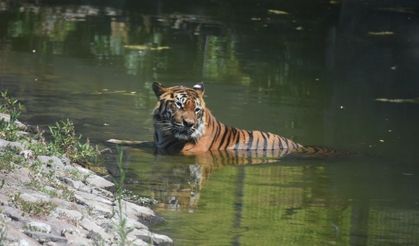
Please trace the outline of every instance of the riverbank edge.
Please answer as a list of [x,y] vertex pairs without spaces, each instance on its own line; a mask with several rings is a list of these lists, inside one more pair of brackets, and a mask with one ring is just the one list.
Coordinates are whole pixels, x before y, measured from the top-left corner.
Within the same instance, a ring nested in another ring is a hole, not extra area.
[[[121,245],[121,241],[127,245],[173,245],[173,240],[167,236],[151,232],[148,226],[153,222],[162,219],[151,209],[122,199],[118,201],[114,192],[115,184],[76,163],[72,163],[66,156],[35,156],[27,146],[28,142],[10,141],[0,138],[0,160],[1,164],[0,175],[0,245]],[[25,135],[30,138],[31,134],[27,130],[27,126],[17,121],[13,123],[20,129],[19,134]],[[1,120],[6,121],[11,117],[6,114],[0,114]],[[120,237],[125,234],[125,238]]]

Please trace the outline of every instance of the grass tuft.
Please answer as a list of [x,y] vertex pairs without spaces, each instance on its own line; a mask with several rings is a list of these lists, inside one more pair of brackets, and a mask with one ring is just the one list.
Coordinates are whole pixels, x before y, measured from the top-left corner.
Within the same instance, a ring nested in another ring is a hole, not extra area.
[[56,205],[49,201],[30,202],[22,199],[20,196],[22,194],[18,193],[17,193],[11,196],[11,202],[13,203],[24,212],[29,214],[30,215],[40,216],[41,215],[49,215],[53,209],[55,209]]

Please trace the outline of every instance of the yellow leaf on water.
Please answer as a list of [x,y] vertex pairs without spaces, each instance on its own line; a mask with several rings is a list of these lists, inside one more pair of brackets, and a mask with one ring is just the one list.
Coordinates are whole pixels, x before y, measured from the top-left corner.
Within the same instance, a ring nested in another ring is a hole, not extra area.
[[394,35],[394,32],[390,31],[380,31],[376,32],[368,32],[368,35],[375,36],[389,36]]
[[406,14],[416,14],[415,10],[412,8],[395,7],[393,8],[394,7],[390,7],[386,8],[379,8],[378,10],[382,11],[391,12]]
[[168,46],[159,46],[155,47],[146,45],[125,45],[124,47],[128,49],[137,50],[143,50],[156,51],[167,50],[171,48]]
[[394,103],[419,103],[419,98],[410,98],[406,99],[394,98],[376,98],[375,100],[379,102]]
[[273,9],[268,9],[268,13],[280,15],[288,15],[289,13],[285,11]]

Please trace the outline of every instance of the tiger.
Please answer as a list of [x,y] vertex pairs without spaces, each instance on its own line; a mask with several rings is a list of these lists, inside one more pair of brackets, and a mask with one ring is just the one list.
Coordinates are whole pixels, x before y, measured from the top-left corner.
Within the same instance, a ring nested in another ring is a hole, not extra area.
[[273,133],[256,130],[246,130],[228,126],[217,120],[205,103],[204,96],[205,89],[203,82],[195,84],[192,88],[181,85],[166,87],[157,82],[153,82],[152,88],[157,99],[157,103],[152,113],[154,128],[154,144],[157,149],[162,152],[189,154],[196,154],[208,152],[226,151],[229,152],[252,152],[275,155],[281,157],[293,154],[302,154],[311,156],[320,155],[329,155],[335,151],[328,148],[311,146],[305,146],[290,139]]

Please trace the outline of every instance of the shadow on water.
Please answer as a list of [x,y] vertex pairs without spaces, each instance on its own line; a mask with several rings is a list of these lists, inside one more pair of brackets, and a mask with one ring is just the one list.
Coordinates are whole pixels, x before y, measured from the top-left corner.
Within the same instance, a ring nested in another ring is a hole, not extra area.
[[[417,100],[419,96],[419,35],[419,4],[414,0],[394,1],[310,1],[306,0],[290,1],[167,1],[65,1],[14,1],[0,0],[0,86],[25,103],[24,121],[44,126],[60,119],[70,118],[83,135],[100,144],[111,138],[138,140],[151,140],[153,131],[150,113],[156,103],[150,84],[159,80],[168,85],[183,84],[190,85],[197,81],[206,82],[207,104],[218,119],[228,125],[248,129],[258,129],[281,134],[303,144],[327,146],[370,154],[366,157],[337,160],[283,160],[261,165],[234,165],[242,162],[223,154],[204,156],[165,156],[133,148],[125,148],[129,188],[135,192],[160,200],[159,210],[168,221],[157,229],[173,237],[178,245],[388,245],[419,245],[419,197],[415,189],[419,184],[419,173],[417,143],[419,116]],[[105,164],[111,171],[114,164],[112,154]]]

